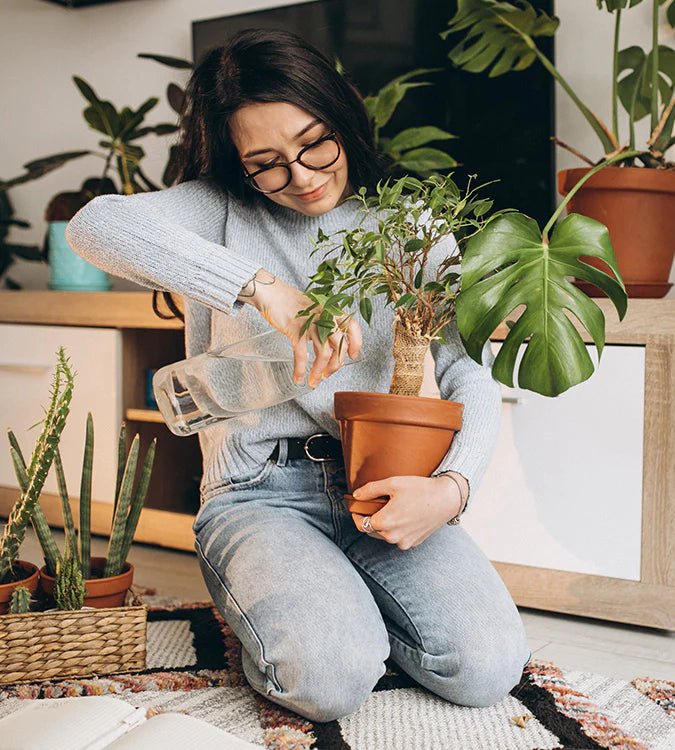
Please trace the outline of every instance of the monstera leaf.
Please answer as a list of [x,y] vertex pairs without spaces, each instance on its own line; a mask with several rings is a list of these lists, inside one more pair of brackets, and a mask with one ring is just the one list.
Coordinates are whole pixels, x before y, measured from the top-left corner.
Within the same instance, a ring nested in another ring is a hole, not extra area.
[[[653,53],[646,54],[639,46],[632,46],[621,51],[618,56],[618,70],[621,77],[618,83],[618,90],[620,101],[629,114],[632,109],[635,122],[650,114],[651,108],[652,82],[651,73]],[[659,94],[664,105],[669,102],[675,89],[675,50],[660,44],[658,52],[658,84]]]
[[459,0],[457,13],[448,23],[448,29],[440,34],[444,38],[451,33],[466,31],[464,40],[455,46],[449,54],[451,62],[467,71],[477,73],[490,68],[489,77],[495,77],[513,70],[523,70],[530,66],[537,57],[532,39],[539,36],[553,36],[559,24],[558,18],[549,17],[543,10],[538,13],[528,2],[516,4],[497,0]]
[[[549,241],[532,218],[519,213],[510,213],[498,218],[469,240],[462,261],[462,287],[455,304],[458,328],[471,357],[480,363],[483,347],[493,332],[520,304],[526,307],[507,335],[493,365],[493,377],[509,386],[513,386],[516,359],[520,345],[527,344],[518,372],[518,385],[546,396],[556,396],[591,376],[594,366],[581,336],[565,313],[570,312],[590,334],[600,357],[605,341],[604,316],[599,307],[566,278],[572,276],[591,282],[610,297],[622,319],[625,314],[627,300],[606,226],[592,219],[572,213],[556,226]],[[592,256],[605,262],[616,278],[583,262],[581,256]]]

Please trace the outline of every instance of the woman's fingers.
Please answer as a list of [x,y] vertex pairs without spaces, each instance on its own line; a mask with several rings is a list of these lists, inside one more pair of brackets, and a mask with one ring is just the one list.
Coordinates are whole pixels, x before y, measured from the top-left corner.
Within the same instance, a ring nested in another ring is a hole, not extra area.
[[331,358],[333,349],[328,342],[322,344],[317,333],[315,338],[312,339],[315,351],[315,359],[309,374],[308,385],[312,388],[316,387],[321,381],[327,365]]
[[294,357],[294,364],[293,381],[297,384],[302,382],[305,374],[308,357],[307,340],[307,336],[303,336],[293,345]]
[[351,318],[346,326],[346,332],[348,343],[348,353],[351,359],[355,359],[360,353],[362,346],[362,334],[360,325],[355,319]]

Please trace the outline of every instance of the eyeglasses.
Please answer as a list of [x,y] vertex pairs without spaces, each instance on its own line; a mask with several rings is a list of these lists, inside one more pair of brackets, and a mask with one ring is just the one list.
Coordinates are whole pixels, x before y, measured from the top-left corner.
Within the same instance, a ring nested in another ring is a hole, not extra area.
[[267,194],[279,192],[287,187],[292,179],[291,164],[298,162],[304,167],[311,170],[322,170],[334,164],[338,159],[341,152],[340,145],[334,130],[331,131],[314,142],[303,147],[298,153],[296,159],[290,162],[275,162],[250,173],[246,169],[242,163],[245,179],[258,191]]

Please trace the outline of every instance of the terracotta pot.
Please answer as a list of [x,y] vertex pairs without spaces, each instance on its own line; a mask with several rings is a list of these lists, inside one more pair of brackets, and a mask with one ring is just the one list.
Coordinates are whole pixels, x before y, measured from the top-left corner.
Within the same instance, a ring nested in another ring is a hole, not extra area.
[[39,572],[37,566],[29,562],[17,560],[14,566],[21,569],[25,577],[20,580],[5,584],[0,585],[0,614],[6,614],[9,609],[9,603],[14,589],[20,586],[25,586],[30,591],[31,595],[37,590],[39,581]]
[[[607,226],[620,270],[629,296],[657,298],[665,296],[671,287],[669,278],[675,252],[675,170],[661,170],[632,167],[606,167],[592,177],[571,200],[567,208],[568,212],[575,212],[596,219]],[[588,171],[588,167],[561,171],[558,175],[558,190],[564,197]],[[593,285],[580,281],[576,284],[592,297],[603,294]],[[588,257],[585,262],[607,271],[602,262]]]
[[[134,566],[129,563],[125,563],[123,571],[120,575],[106,578],[90,578],[85,581],[86,594],[83,605],[96,608],[119,607],[124,605],[127,591],[133,583]],[[43,593],[53,597],[56,578],[46,573],[46,567],[40,568],[40,582]],[[91,556],[91,568],[93,572],[102,573],[105,566],[106,558]]]
[[399,475],[430,476],[447,452],[457,431],[461,428],[464,404],[434,398],[363,392],[335,392],[334,397],[334,415],[339,422],[349,494],[344,495],[349,512],[368,514],[376,513],[388,500],[387,496],[367,501],[355,501],[350,493],[369,482]]

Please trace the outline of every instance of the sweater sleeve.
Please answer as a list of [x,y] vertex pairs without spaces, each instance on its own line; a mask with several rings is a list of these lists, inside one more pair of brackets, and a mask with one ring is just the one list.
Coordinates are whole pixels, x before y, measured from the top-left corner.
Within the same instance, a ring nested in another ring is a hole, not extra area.
[[227,215],[227,195],[205,180],[193,180],[156,192],[128,195],[105,195],[97,197],[84,206],[67,224],[66,239],[77,254],[101,269],[147,287],[183,295],[214,309],[230,314],[242,306],[235,298],[261,265],[222,245]]
[[491,366],[494,359],[488,341],[482,353],[483,364],[479,365],[468,355],[462,342],[454,320],[447,328],[448,343],[431,342],[431,350],[435,363],[435,376],[442,399],[464,403],[464,410],[462,428],[455,434],[451,447],[432,474],[434,476],[445,471],[454,471],[465,477],[469,483],[470,495],[475,492],[487,468],[496,443],[501,417],[501,386],[492,376]]

